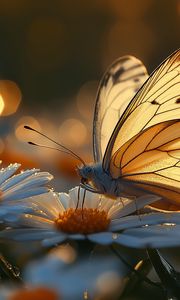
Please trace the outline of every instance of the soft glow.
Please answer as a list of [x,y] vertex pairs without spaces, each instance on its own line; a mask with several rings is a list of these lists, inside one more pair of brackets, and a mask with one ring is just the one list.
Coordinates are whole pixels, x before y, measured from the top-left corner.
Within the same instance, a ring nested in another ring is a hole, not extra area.
[[90,81],[86,83],[80,88],[80,89],[77,95],[77,106],[78,110],[83,117],[85,118],[92,119],[93,117],[94,109],[94,105],[96,97],[98,85],[98,82],[96,81]]
[[30,141],[34,139],[35,135],[35,133],[31,131],[24,129],[24,125],[28,125],[38,130],[41,130],[41,127],[39,123],[34,117],[28,116],[24,116],[17,122],[15,132],[16,138],[17,138],[21,141],[26,141],[30,140]]
[[8,80],[0,80],[0,114],[3,116],[7,116],[12,114],[16,112],[18,108],[21,101],[22,95],[20,90],[16,83],[13,82]]
[[[96,286],[97,288],[98,294],[102,296],[106,296],[108,300],[110,296],[114,295],[119,294],[121,290],[123,290],[124,285],[123,282],[124,280],[121,279],[117,273],[113,271],[108,271],[110,272],[106,272],[99,276],[99,277],[97,280]],[[109,297],[107,297],[108,295]]]
[[4,109],[5,104],[4,103],[2,96],[0,94],[0,113],[1,115]]
[[49,255],[53,256],[51,257],[53,258],[55,257],[67,263],[71,263],[75,261],[77,255],[75,249],[68,244],[64,244],[66,245],[62,245],[58,247],[54,248],[51,251],[50,249]]
[[[150,55],[155,44],[155,36],[154,36],[151,28],[147,25],[140,21],[134,23],[130,22],[123,21],[125,22],[117,22],[112,26],[107,34],[104,39],[104,44],[103,42],[104,48],[102,49],[107,49],[103,53],[103,59],[102,64],[104,69],[116,59],[116,58],[127,54],[127,48],[129,54],[133,55],[139,58],[146,64],[148,61]],[[146,43],[143,42],[146,40]]]
[[59,129],[60,142],[67,145],[73,145],[77,146],[77,147],[81,145],[86,142],[85,141],[87,136],[87,130],[85,126],[80,120],[76,119],[69,119],[62,123],[62,124]]
[[0,153],[2,153],[5,149],[5,145],[3,140],[1,138],[0,141]]
[[147,1],[139,0],[133,0],[135,1],[127,0],[120,0],[122,1],[116,0],[111,0],[110,5],[110,9],[117,15],[122,18],[124,18],[131,21],[137,20],[144,17],[144,16],[147,12],[149,8],[152,4],[152,0],[145,0]]

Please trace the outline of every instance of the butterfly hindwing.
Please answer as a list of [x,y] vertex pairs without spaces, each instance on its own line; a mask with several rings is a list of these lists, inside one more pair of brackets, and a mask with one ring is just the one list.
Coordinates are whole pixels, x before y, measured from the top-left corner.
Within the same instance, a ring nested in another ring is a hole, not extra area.
[[153,126],[136,135],[136,136],[132,138],[115,153],[111,159],[110,167],[110,171],[113,177],[118,179],[130,182],[137,187],[157,194],[177,204],[180,202],[180,195],[180,121],[173,120],[175,121],[167,121]]
[[115,61],[113,65],[108,69],[103,78],[100,84],[97,96],[94,118],[94,130],[93,134],[94,144],[94,157],[95,161],[102,161],[103,156],[107,145],[113,131],[119,119],[123,113],[129,102],[148,77],[146,69],[141,61],[131,56],[125,56]]

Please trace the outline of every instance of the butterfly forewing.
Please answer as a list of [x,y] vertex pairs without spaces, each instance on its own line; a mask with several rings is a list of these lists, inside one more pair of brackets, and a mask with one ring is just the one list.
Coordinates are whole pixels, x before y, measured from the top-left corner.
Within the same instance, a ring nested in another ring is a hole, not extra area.
[[116,125],[130,101],[137,91],[148,77],[146,69],[141,61],[131,56],[126,56],[119,59],[108,69],[103,78],[100,85],[97,97],[94,118],[94,130],[93,134],[94,144],[94,157],[95,161],[102,161],[103,156],[106,150],[107,144]]
[[[103,166],[105,170],[110,172],[113,178],[116,171],[114,171],[114,159],[111,158],[120,150],[121,154],[117,154],[122,156],[124,145],[134,137],[141,135],[145,129],[149,128],[154,125],[170,120],[179,119],[180,113],[180,50],[178,50],[165,60],[152,74],[147,80],[129,104],[121,117],[114,130],[107,147],[103,160]],[[119,162],[118,168],[121,169],[122,160],[118,158]],[[170,133],[169,139],[171,139],[172,130]],[[139,138],[140,146],[140,148],[142,143]],[[133,154],[129,155],[130,158]],[[131,151],[135,151],[132,148]]]

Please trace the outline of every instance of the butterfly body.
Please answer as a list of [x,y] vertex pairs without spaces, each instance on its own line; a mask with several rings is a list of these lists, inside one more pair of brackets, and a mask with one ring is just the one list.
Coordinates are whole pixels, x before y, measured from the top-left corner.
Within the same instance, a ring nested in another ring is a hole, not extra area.
[[172,54],[149,76],[142,62],[131,56],[125,56],[116,61],[107,71],[101,81],[98,92],[95,107],[93,133],[94,165],[84,166],[78,171],[82,179],[81,184],[87,189],[96,192],[113,196],[125,196],[129,195],[138,196],[143,193],[148,193],[158,195],[167,200],[175,204],[180,204],[180,95],[180,49]]
[[[118,196],[118,184],[119,184],[117,180],[112,178],[111,175],[105,172],[104,171],[101,163],[96,163],[98,164],[83,166],[84,167],[78,169],[78,172],[82,179],[83,186],[87,189],[88,189],[94,192],[102,194],[109,194],[113,196]],[[91,186],[89,184],[90,182]]]

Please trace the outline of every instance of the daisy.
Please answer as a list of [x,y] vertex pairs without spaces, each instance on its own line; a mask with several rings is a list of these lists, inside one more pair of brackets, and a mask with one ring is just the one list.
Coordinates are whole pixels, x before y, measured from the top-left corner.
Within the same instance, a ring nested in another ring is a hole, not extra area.
[[[27,213],[19,214],[15,222],[10,223],[10,227],[19,227],[4,230],[0,233],[0,237],[17,241],[40,241],[43,246],[52,246],[70,239],[81,240],[87,240],[104,245],[108,245],[115,243],[125,246],[137,248],[180,246],[180,226],[180,213],[174,212],[163,212],[146,208],[143,214],[136,213],[149,204],[159,199],[157,196],[149,195],[145,195],[140,197],[135,200],[124,198],[120,198],[115,200],[90,192],[86,192],[84,204],[82,209],[84,191],[82,188],[78,198],[78,187],[69,191],[69,194],[63,193],[55,193],[51,191],[46,194],[36,196],[20,201],[24,208],[27,207]],[[29,208],[33,211],[28,212]]]
[[[39,169],[33,169],[22,171],[18,174],[14,175],[21,165],[17,163],[13,163],[15,164],[11,164],[5,168],[0,168],[0,206],[1,204],[0,213],[0,219],[14,215],[24,211],[23,205],[18,205],[19,200],[29,197],[48,192],[49,188],[45,185],[54,177],[47,172],[39,172]],[[27,207],[26,210],[27,213]]]
[[30,300],[68,300],[72,299],[76,300],[83,299],[116,299],[123,291],[128,281],[129,270],[122,264],[118,258],[114,256],[100,257],[91,257],[91,259],[86,258],[80,261],[75,258],[73,261],[62,260],[60,257],[60,249],[56,249],[55,253],[50,254],[43,258],[32,262],[27,265],[22,275],[25,286],[17,287],[13,286],[8,288],[7,286],[3,287],[0,286],[0,300],[21,300],[25,299]]

